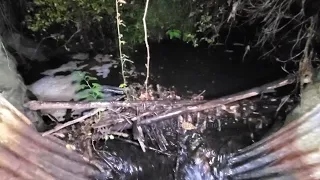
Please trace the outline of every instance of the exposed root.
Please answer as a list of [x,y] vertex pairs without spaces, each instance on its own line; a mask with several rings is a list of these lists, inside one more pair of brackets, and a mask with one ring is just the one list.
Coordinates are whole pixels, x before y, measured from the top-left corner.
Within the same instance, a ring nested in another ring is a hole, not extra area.
[[[304,50],[303,51],[303,55],[302,59],[299,64],[299,68],[300,82],[301,90],[303,89],[303,85],[309,83],[313,81],[313,70],[312,66],[311,61],[313,57],[312,44],[312,40],[314,36],[315,21],[312,17],[310,20],[310,26],[308,30],[307,39]],[[316,17],[315,19],[317,19]]]

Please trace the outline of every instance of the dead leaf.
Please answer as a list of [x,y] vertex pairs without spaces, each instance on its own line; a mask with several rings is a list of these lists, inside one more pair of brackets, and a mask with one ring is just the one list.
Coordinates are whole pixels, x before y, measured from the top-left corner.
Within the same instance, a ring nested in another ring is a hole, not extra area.
[[75,146],[71,144],[67,144],[66,147],[68,150],[76,150],[76,147]]
[[195,127],[192,123],[187,122],[183,122],[182,121],[181,126],[184,130],[191,130],[196,129],[196,125]]

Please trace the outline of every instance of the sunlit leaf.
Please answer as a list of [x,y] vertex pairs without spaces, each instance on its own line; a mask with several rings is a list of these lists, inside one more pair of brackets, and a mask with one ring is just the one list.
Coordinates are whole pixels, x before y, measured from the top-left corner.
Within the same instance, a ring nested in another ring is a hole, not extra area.
[[99,80],[95,77],[89,76],[86,76],[86,79],[89,80]]
[[120,88],[124,88],[128,86],[124,83],[119,85]]
[[96,88],[101,88],[101,85],[97,83],[92,83],[93,87]]
[[84,85],[78,85],[76,89],[76,91],[79,91],[84,89],[88,86]]

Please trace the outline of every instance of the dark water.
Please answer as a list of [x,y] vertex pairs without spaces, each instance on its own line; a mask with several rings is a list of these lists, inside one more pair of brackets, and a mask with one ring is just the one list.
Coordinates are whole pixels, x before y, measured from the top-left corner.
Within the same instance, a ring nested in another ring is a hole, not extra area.
[[[160,150],[172,156],[165,155],[149,150],[144,154],[138,146],[129,145],[120,141],[106,142],[98,145],[102,153],[102,157],[111,162],[118,172],[111,170],[113,174],[110,179],[157,179],[206,180],[230,179],[220,172],[225,167],[224,160],[230,154],[240,149],[248,146],[262,138],[275,122],[283,120],[286,113],[292,109],[294,103],[292,101],[283,107],[276,116],[276,112],[281,102],[282,95],[275,93],[269,96],[257,97],[246,101],[242,101],[239,108],[241,112],[239,117],[223,112],[216,112],[202,113],[197,130],[186,132],[178,128],[177,119],[169,120],[152,125],[148,125],[143,127],[145,133],[147,146]],[[226,52],[224,46],[218,47],[210,51],[206,49],[195,49],[190,46],[176,42],[163,42],[162,44],[150,44],[151,54],[151,83],[158,84],[167,87],[174,86],[179,94],[186,96],[206,90],[205,98],[215,98],[244,90],[270,82],[286,75],[278,63],[265,60],[257,60],[261,55],[255,52],[249,53],[243,63],[242,58],[244,51],[244,47],[234,46],[234,53]],[[137,47],[137,52],[130,55],[138,72],[145,72],[145,46]],[[143,83],[144,75],[138,78]]]
[[146,153],[143,153],[139,146],[124,142],[118,139],[110,140],[96,144],[100,157],[110,164],[106,168],[111,172],[110,179],[140,179],[145,180],[149,179],[170,180],[176,179],[183,180],[221,180],[230,179],[223,174],[222,170],[228,166],[225,161],[229,154],[236,152],[239,149],[249,146],[261,138],[273,124],[275,120],[279,120],[283,119],[286,111],[291,108],[287,105],[293,102],[286,104],[276,117],[275,112],[281,102],[281,98],[272,98],[275,96],[264,96],[262,99],[256,98],[240,102],[239,111],[241,115],[237,117],[232,114],[215,110],[206,113],[202,111],[199,120],[195,120],[197,115],[190,115],[197,126],[197,129],[188,131],[179,128],[177,119],[168,120],[150,125],[143,126],[147,146],[157,149],[159,152],[147,149]]
[[[174,86],[177,91],[180,95],[198,94],[205,90],[204,96],[208,98],[215,98],[234,93],[267,83],[285,76],[287,73],[282,70],[280,63],[267,59],[259,59],[262,54],[253,49],[247,53],[244,59],[243,58],[245,47],[237,45],[221,45],[211,49],[199,48],[194,48],[190,45],[179,42],[167,41],[160,43],[150,43],[151,56],[150,61],[150,72],[151,74],[150,83],[155,84],[159,84],[165,87],[170,87]],[[70,54],[64,56],[56,57],[48,62],[32,62],[28,67],[24,66],[18,66],[20,72],[24,78],[26,84],[30,84],[44,76],[39,73],[48,69],[57,68],[61,65],[66,63],[71,60]],[[146,48],[142,45],[136,47],[135,51],[129,54],[130,60],[135,61],[133,65],[138,73],[146,73],[145,63],[146,59]],[[117,68],[112,68],[110,75],[106,78],[99,78],[101,84],[116,86],[122,83],[121,69],[119,65]],[[83,63],[91,64],[88,67],[97,65],[93,58],[97,54],[92,54],[92,52],[87,52],[92,56]],[[137,78],[133,78],[133,82],[144,82],[145,76],[142,75]],[[229,50],[234,52],[225,52]],[[61,73],[57,75],[62,75],[65,73]],[[91,71],[92,75],[95,73]]]
[[[229,45],[228,49],[234,52],[226,52],[226,47],[222,45],[209,50],[201,48],[196,49],[191,46],[178,42],[172,42],[168,41],[161,44],[150,44],[151,53],[150,64],[150,70],[153,82],[169,87],[173,86],[181,93],[186,95],[190,92],[196,93],[200,93],[205,90],[205,96],[209,98],[219,97],[225,95],[231,94],[270,82],[286,75],[286,74],[281,68],[281,63],[273,62],[269,59],[267,60],[259,59],[262,55],[253,50],[249,51],[243,61],[243,56],[245,51],[243,46]],[[138,72],[146,72],[144,64],[146,60],[145,46],[141,46],[137,50],[131,57],[134,62]]]
[[[233,114],[218,111],[202,112],[200,118],[194,122],[199,125],[195,131],[185,131],[178,128],[177,119],[170,120],[143,127],[146,139],[146,145],[157,149],[163,153],[150,150],[143,154],[139,146],[130,144],[117,139],[110,141],[97,143],[98,155],[109,165],[105,167],[110,172],[109,179],[154,179],[158,180],[165,179],[186,179],[195,180],[226,179],[223,175],[219,174],[224,165],[224,157],[259,140],[268,130],[276,120],[282,120],[290,107],[286,105],[276,117],[275,113],[281,102],[282,95],[276,93],[260,97],[241,102],[238,109],[240,113],[237,117]],[[265,60],[257,60],[261,55],[255,52],[249,53],[243,63],[242,58],[245,47],[233,46],[227,49],[233,49],[233,53],[225,52],[225,45],[209,51],[206,49],[196,48],[177,42],[163,42],[159,44],[151,44],[151,83],[156,83],[166,87],[175,86],[178,94],[187,96],[194,93],[200,93],[205,90],[205,98],[214,98],[248,89],[277,79],[286,75],[278,64]],[[58,59],[49,63],[34,63],[28,71],[21,70],[27,84],[32,83],[43,76],[38,74],[44,70],[57,67],[66,62],[69,58]],[[145,46],[137,47],[136,52],[130,55],[138,72],[145,72]],[[118,86],[122,82],[119,67],[111,70],[110,75],[106,78],[100,78],[102,84]],[[143,82],[145,76],[139,76],[136,80]],[[94,64],[94,60],[85,62]],[[194,120],[197,114],[191,114]]]

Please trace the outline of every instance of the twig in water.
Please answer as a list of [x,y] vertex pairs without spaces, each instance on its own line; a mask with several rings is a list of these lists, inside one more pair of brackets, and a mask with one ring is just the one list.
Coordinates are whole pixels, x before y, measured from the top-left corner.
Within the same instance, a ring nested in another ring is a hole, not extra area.
[[[145,148],[156,152],[162,154],[169,156],[171,156],[174,154],[170,154],[159,150],[151,147],[146,146]],[[126,142],[133,145],[141,147],[140,146],[140,144],[136,142],[129,140],[121,138],[114,137],[117,139],[121,141]]]
[[284,104],[289,100],[290,96],[291,95],[289,95],[285,96],[284,98],[282,98],[281,102],[276,110],[274,117],[275,117],[279,114],[278,113]]
[[126,138],[130,137],[129,136],[129,134],[120,132],[116,132],[112,131],[108,134],[110,134],[123,137]]
[[101,111],[106,110],[103,108],[98,108],[100,109],[96,109],[81,117],[71,121],[65,123],[60,125],[58,125],[52,129],[43,133],[42,132],[42,136],[46,136],[55,132],[69,126],[79,122],[81,122],[90,117],[96,114]]

